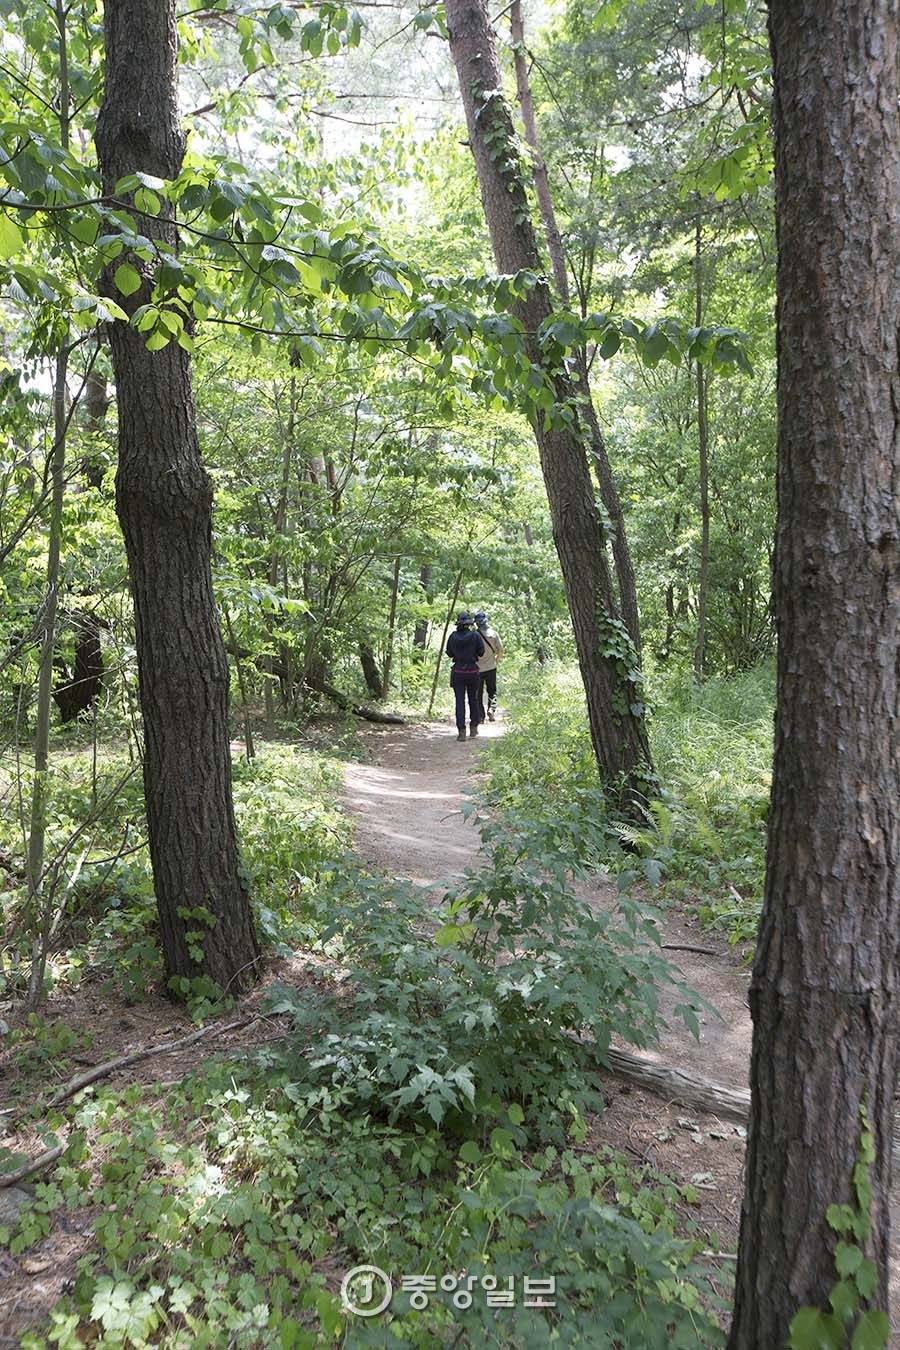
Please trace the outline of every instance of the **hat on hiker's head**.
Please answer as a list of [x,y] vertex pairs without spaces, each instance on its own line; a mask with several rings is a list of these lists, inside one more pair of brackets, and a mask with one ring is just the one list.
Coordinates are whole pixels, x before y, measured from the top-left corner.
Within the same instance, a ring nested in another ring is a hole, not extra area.
[[463,627],[471,625],[473,621],[472,615],[468,611],[463,611],[457,615],[457,626]]
[[482,626],[486,625],[487,621],[487,615],[483,610],[475,611],[474,618],[477,625]]

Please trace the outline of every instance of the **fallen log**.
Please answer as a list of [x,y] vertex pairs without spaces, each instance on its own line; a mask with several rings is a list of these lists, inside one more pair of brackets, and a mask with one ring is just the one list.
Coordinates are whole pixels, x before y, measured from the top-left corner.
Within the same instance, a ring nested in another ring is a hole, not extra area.
[[[749,1118],[750,1090],[729,1087],[669,1065],[658,1063],[628,1051],[609,1048],[603,1058],[603,1065],[614,1076],[674,1103],[710,1114],[746,1126]],[[892,1143],[892,1163],[895,1175],[900,1175],[900,1124],[895,1114]]]
[[324,695],[341,709],[361,718],[375,723],[395,725],[406,725],[406,719],[397,714],[385,713],[371,708],[366,705],[356,703],[341,691],[319,678],[307,674],[305,681],[308,688]]
[[604,1061],[615,1076],[681,1105],[710,1113],[739,1124],[746,1124],[750,1105],[750,1090],[730,1088],[698,1075],[688,1073],[680,1069],[650,1060],[631,1052],[610,1048],[604,1056]]

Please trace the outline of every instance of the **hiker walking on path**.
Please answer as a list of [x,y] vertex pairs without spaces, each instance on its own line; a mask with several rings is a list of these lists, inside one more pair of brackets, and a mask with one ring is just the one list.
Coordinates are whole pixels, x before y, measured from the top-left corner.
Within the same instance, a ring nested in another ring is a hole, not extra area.
[[[494,721],[497,705],[497,666],[503,655],[503,647],[498,633],[489,626],[487,616],[483,610],[478,610],[474,616],[477,631],[484,643],[484,651],[478,662],[480,677],[478,697],[480,721],[484,721],[487,714],[487,720]],[[487,693],[487,707],[485,710],[485,693]]]
[[456,711],[457,739],[463,742],[466,738],[466,705],[468,702],[471,738],[477,736],[479,721],[483,720],[480,714],[478,701],[480,681],[479,661],[485,650],[485,642],[473,626],[475,620],[469,612],[461,612],[457,618],[457,628],[450,636],[447,643],[446,652],[453,662],[450,679],[450,684],[455,693]]

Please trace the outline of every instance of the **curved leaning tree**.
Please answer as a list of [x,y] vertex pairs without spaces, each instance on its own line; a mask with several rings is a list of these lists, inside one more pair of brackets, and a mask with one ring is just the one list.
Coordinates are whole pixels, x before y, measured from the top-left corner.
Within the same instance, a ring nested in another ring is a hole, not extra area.
[[448,0],[446,8],[451,53],[455,64],[490,237],[498,270],[505,274],[532,272],[540,278],[513,307],[524,331],[524,349],[536,372],[551,385],[557,404],[572,413],[568,424],[552,423],[537,412],[531,416],[550,508],[554,540],[563,576],[586,697],[591,738],[601,776],[610,787],[621,785],[621,804],[627,808],[644,799],[654,777],[645,721],[639,657],[620,613],[606,547],[604,522],[598,509],[588,463],[589,429],[581,424],[577,385],[560,364],[549,365],[539,340],[539,331],[554,311],[530,217],[523,169],[516,148],[511,113],[502,91],[502,80],[492,28],[483,0]]

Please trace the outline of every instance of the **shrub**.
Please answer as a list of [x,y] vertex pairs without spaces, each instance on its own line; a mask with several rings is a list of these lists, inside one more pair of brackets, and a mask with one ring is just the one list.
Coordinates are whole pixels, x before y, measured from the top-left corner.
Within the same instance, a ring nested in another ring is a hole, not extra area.
[[637,826],[617,819],[609,812],[592,754],[581,692],[574,672],[553,668],[544,675],[540,691],[524,697],[511,732],[491,746],[485,757],[488,770],[487,800],[504,813],[522,813],[563,851],[575,869],[608,868],[627,886],[640,879],[659,889],[659,897],[695,900],[702,918],[722,928],[733,942],[753,941],[762,893],[772,736],[772,670],[766,666],[733,679],[717,678],[697,687],[688,674],[653,674],[648,681],[652,700],[651,739],[662,792],[647,808],[645,824]]

